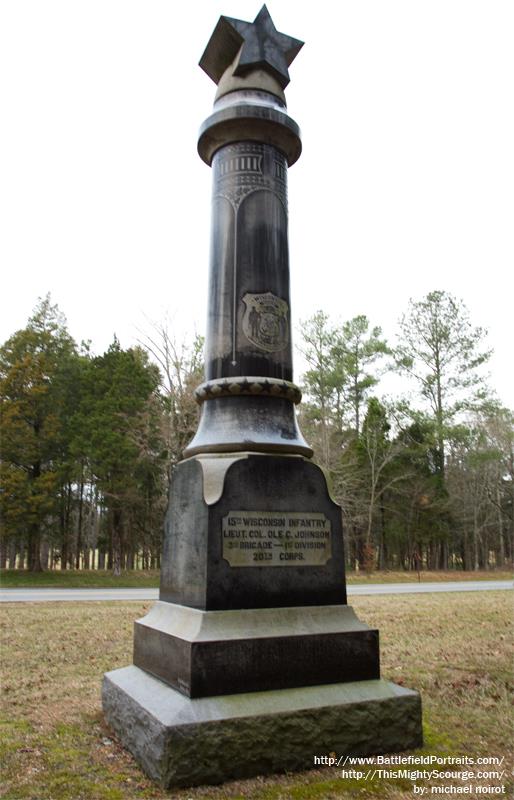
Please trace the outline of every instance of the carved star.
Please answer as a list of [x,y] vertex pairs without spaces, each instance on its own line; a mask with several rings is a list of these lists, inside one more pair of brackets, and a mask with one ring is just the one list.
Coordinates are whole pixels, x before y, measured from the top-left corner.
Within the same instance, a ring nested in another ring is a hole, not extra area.
[[303,42],[277,31],[266,6],[264,4],[253,23],[227,17],[221,16],[199,64],[216,84],[240,51],[234,75],[241,76],[254,69],[262,69],[272,74],[283,89],[290,82],[288,68],[301,49]]

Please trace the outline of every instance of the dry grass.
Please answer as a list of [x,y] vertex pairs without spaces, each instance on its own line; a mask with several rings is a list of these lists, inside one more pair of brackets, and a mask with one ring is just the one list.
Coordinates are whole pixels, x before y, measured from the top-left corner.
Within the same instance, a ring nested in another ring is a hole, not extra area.
[[392,571],[384,570],[367,573],[362,571],[358,572],[352,572],[347,575],[347,582],[351,584],[382,583],[406,583],[419,582],[424,583],[441,582],[512,580],[514,572],[506,570],[498,570],[464,571],[458,570],[436,571],[421,571],[418,576],[417,571]]
[[[131,663],[132,622],[150,607],[150,603],[58,603],[54,604],[9,604],[0,609],[2,620],[3,717],[6,721],[2,741],[4,767],[1,796],[13,800],[129,800],[133,798],[217,798],[250,798],[254,800],[296,800],[369,797],[382,797],[394,800],[412,798],[412,783],[402,780],[365,783],[340,779],[338,770],[328,767],[294,775],[268,777],[216,787],[166,792],[153,785],[117,743],[102,721],[99,690],[103,672]],[[380,629],[383,676],[422,692],[426,730],[425,753],[513,756],[509,748],[512,720],[512,620],[510,591],[472,594],[364,597],[354,598],[353,605],[361,618]]]

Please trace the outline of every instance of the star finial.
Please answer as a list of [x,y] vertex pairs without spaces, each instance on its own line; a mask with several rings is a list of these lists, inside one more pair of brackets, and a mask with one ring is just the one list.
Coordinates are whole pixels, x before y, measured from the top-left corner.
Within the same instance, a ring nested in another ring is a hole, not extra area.
[[303,45],[301,41],[277,31],[266,6],[263,5],[253,23],[227,17],[221,16],[200,61],[200,65],[216,84],[240,51],[238,61],[233,74],[240,77],[255,69],[261,69],[272,74],[283,89],[289,82],[288,68]]

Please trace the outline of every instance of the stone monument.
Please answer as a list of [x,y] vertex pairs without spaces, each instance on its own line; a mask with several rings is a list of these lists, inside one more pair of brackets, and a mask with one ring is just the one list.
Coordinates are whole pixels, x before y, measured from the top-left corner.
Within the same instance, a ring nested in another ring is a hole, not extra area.
[[310,460],[313,453],[298,429],[295,408],[302,395],[293,382],[287,215],[287,170],[301,155],[300,129],[287,113],[284,90],[289,81],[288,68],[304,43],[277,31],[265,5],[252,23],[221,16],[199,64],[218,86],[213,112],[201,127],[197,151],[213,171],[212,231],[205,381],[195,392],[202,409],[198,430],[174,472],[166,521],[159,600],[145,617],[135,623],[133,665],[104,675],[103,705],[107,721],[150,776],[165,786],[213,783],[265,773],[308,769],[317,753],[365,755],[409,749],[421,745],[421,705],[418,693],[380,679],[378,632],[359,621],[346,600],[341,510],[331,497],[323,471]]

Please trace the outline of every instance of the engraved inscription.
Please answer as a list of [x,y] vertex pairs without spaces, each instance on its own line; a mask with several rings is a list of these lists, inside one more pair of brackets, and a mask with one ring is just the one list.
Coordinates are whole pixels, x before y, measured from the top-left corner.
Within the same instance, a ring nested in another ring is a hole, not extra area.
[[331,524],[324,514],[316,512],[231,511],[222,519],[222,555],[231,567],[261,567],[314,566],[325,565],[331,557]]

